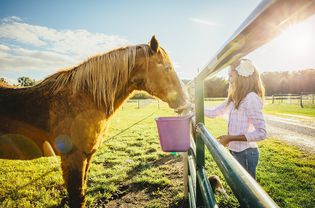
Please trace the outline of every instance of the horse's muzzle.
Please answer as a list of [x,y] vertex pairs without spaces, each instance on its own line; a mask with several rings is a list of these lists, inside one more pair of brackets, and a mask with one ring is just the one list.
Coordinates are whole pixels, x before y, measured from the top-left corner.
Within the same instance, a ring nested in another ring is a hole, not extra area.
[[185,115],[189,113],[193,110],[193,107],[191,103],[190,102],[186,102],[186,103],[183,104],[185,105],[182,105],[176,108],[175,111],[176,113],[181,115]]

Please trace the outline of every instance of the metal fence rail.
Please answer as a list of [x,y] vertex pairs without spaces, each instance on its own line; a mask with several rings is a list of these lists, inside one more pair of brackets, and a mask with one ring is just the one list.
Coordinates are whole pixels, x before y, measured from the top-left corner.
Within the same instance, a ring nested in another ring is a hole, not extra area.
[[283,102],[290,104],[294,103],[298,103],[303,109],[304,105],[314,105],[315,103],[315,94],[305,93],[301,93],[299,94],[275,94],[269,97],[266,97],[265,100],[271,100],[272,104],[276,103],[277,100],[280,103],[285,103]]
[[190,207],[217,207],[213,193],[206,176],[205,171],[205,145],[208,148],[219,167],[231,189],[239,201],[242,207],[278,207],[275,203],[263,190],[259,185],[229,154],[206,129],[204,125],[204,79],[213,75],[246,55],[271,40],[287,27],[300,21],[305,19],[315,13],[315,0],[266,0],[261,2],[255,10],[250,15],[209,63],[192,81],[188,83],[189,90],[195,89],[196,122],[198,124],[197,128],[199,132],[194,132],[195,152],[189,151],[185,166],[188,166],[186,176],[186,187],[188,186],[188,192],[187,196]]
[[202,123],[197,124],[197,130],[201,135],[204,142],[211,154],[224,176],[227,182],[231,188],[234,194],[240,203],[241,207],[253,207],[257,208],[264,207],[278,207],[276,204],[269,196],[260,186],[247,172],[234,158],[233,156],[229,154],[225,148],[213,137]]

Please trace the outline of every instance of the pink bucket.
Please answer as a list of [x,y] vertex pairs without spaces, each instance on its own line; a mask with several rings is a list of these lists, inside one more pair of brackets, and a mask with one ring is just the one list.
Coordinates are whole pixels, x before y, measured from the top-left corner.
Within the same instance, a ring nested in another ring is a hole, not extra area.
[[161,147],[164,152],[183,152],[187,151],[190,147],[190,120],[193,115],[194,114],[190,114],[185,116],[171,117],[160,117],[155,119],[156,121],[159,135],[160,143]]

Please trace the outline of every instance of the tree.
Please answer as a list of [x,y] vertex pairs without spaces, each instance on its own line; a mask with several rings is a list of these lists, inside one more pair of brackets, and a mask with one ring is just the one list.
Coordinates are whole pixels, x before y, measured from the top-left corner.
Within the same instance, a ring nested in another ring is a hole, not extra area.
[[19,76],[18,81],[20,84],[20,85],[25,87],[26,86],[31,86],[35,85],[35,80],[25,76],[21,77],[20,78]]
[[295,94],[299,94],[303,92],[311,93],[315,93],[315,70],[313,69],[305,69],[307,70],[296,71],[272,72],[268,72],[262,73],[262,78],[264,85],[266,89],[266,95],[281,94],[286,94],[290,93]]
[[0,86],[2,84],[7,85],[8,83],[5,79],[5,78],[0,77]]
[[205,97],[225,97],[227,96],[228,86],[228,81],[222,78],[217,77],[213,77],[213,78],[206,80],[205,81]]

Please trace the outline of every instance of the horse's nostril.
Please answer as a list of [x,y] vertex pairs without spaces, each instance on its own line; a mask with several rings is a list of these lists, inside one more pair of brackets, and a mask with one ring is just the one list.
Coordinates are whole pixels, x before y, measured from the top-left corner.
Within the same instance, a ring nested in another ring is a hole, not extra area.
[[177,109],[174,111],[178,114],[182,114],[184,110],[182,109]]
[[183,104],[176,108],[175,112],[179,114],[184,115],[191,113],[193,109],[191,103],[186,101],[186,102],[183,103]]

